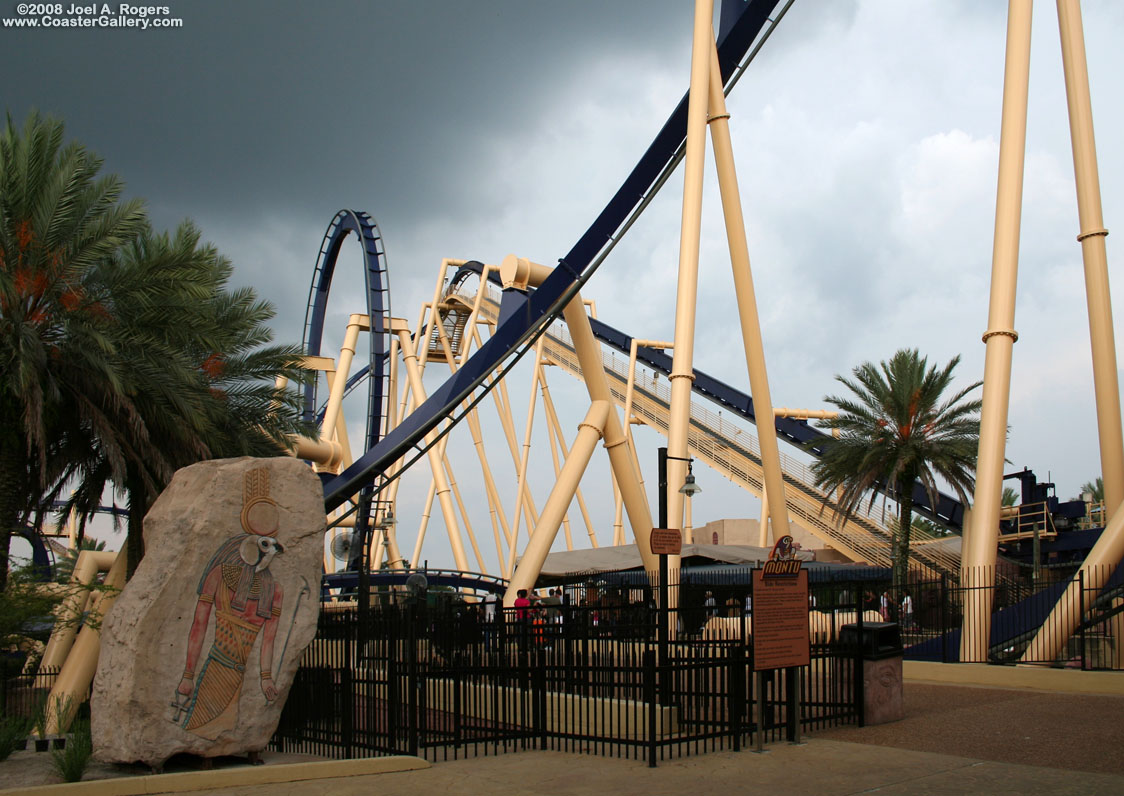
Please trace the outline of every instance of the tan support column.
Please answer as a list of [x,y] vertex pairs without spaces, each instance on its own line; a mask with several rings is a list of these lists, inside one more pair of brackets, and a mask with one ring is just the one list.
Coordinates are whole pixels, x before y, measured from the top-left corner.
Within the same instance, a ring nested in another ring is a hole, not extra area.
[[[506,385],[506,380],[500,379],[496,388],[489,390],[496,408],[497,416],[503,429],[514,468],[518,471],[520,459],[516,435],[512,419],[511,404]],[[537,523],[538,515],[532,494],[527,493],[524,508],[524,516],[529,527],[533,527]],[[473,336],[478,347],[482,345],[482,340],[474,328]],[[505,531],[509,544],[511,536],[506,525]],[[504,557],[501,550],[499,556],[501,563],[501,570]],[[495,379],[494,375],[489,379]]]
[[[1121,414],[1105,242],[1106,230],[1103,224],[1083,34],[1078,3],[1074,0],[1058,0],[1057,5],[1067,92],[1080,227],[1078,239],[1081,243],[1085,273],[1106,514],[1109,522],[1082,565],[1086,597],[1099,591],[1124,556],[1124,512],[1117,511],[1124,496],[1124,448],[1121,441]],[[1065,643],[1079,625],[1081,600],[1079,580],[1075,577],[1024,654],[1024,661],[1052,661],[1059,657]],[[1123,624],[1116,618],[1112,627],[1119,628]]]
[[91,586],[98,572],[110,569],[117,557],[117,553],[87,550],[79,552],[69,584],[65,589],[65,596],[55,611],[56,621],[40,664],[40,669],[57,669],[63,666],[71,650],[81,622],[81,617],[92,595]]
[[[442,512],[450,542],[450,546],[457,568],[462,571],[470,571],[450,493],[450,488],[444,470],[440,448],[432,443],[436,433],[431,431],[425,438],[428,448],[427,452],[435,484],[435,490]],[[426,393],[422,383],[415,349],[406,323],[403,319],[391,318],[391,331],[397,334],[412,394],[418,406],[426,401]]]
[[607,418],[612,414],[611,405],[605,401],[594,401],[579,428],[577,436],[560,474],[543,509],[538,523],[514,573],[504,597],[505,608],[513,606],[519,590],[533,588],[559,529],[563,517],[570,503],[600,437]]
[[[499,527],[503,527],[504,539],[511,539],[511,532],[501,504],[483,444],[483,436],[477,410],[473,408],[467,411],[467,421],[480,464],[485,483],[486,495],[488,500],[498,559],[501,563],[499,570],[503,571],[503,547],[499,538]],[[476,338],[472,331],[478,313],[489,272],[499,268],[490,265],[485,267],[481,276],[481,289],[477,292],[476,300],[465,327],[468,331],[465,336],[459,358],[454,357],[448,340],[444,332],[440,330],[440,338],[450,371],[455,373],[467,357],[471,344]],[[469,537],[483,574],[487,572],[470,527],[466,521]],[[441,442],[443,451],[448,436]],[[451,483],[456,495],[455,482]]]
[[[545,377],[545,372],[541,383],[544,406],[551,429],[561,451],[561,458],[563,463],[570,455],[562,429]],[[587,534],[592,548],[598,548],[599,544],[594,526],[592,522],[580,487],[575,491],[575,497],[586,528]],[[556,471],[560,471],[560,468],[556,467]]]
[[424,326],[419,318],[418,331],[425,330],[418,336],[422,343],[422,349],[419,353],[419,366],[423,372],[428,359],[429,343],[432,337],[434,325],[437,323],[438,309],[445,282],[445,276],[450,268],[456,268],[464,265],[466,261],[462,259],[443,258],[439,265],[433,298],[429,305],[429,316]]
[[[517,492],[515,506],[513,510],[512,535],[509,545],[507,564],[503,571],[510,578],[514,570],[518,547],[521,511],[528,493],[527,476],[538,386],[538,381],[545,337],[540,337],[535,346],[535,356],[525,424],[522,452],[517,473]],[[527,532],[529,538],[534,526],[528,523]]]
[[[118,594],[125,584],[126,556],[123,548],[118,553],[105,578],[101,598],[91,610],[86,622],[81,629],[48,697],[47,734],[52,735],[62,734],[68,729],[74,716],[74,711],[83,700],[91,685],[97,666],[100,647],[100,629],[104,618],[114,603]],[[56,710],[62,704],[71,704],[70,715],[59,715]]]
[[343,455],[341,446],[335,440],[314,439],[306,437],[289,437],[289,444],[294,455],[298,458],[315,462],[326,470],[334,470],[342,460]]
[[370,330],[370,321],[366,315],[352,314],[349,319],[338,362],[330,388],[329,397],[321,429],[321,439],[327,442],[331,442],[336,430],[337,418],[341,415],[342,402],[355,352],[359,335],[362,330]]
[[759,547],[769,547],[769,508],[768,491],[767,487],[762,489],[761,502],[761,511],[759,525]]
[[[431,517],[432,506],[436,493],[436,482],[431,479],[419,524],[419,529],[417,533],[411,559],[412,567],[417,568],[421,562],[421,551],[423,544],[429,521]],[[500,555],[502,567],[502,551]]]
[[1082,565],[1083,579],[1075,575],[1021,658],[1021,662],[1032,663],[1054,661],[1060,657],[1064,646],[1083,618],[1080,609],[1083,589],[1086,611],[1091,603],[1090,595],[1097,594],[1104,586],[1124,554],[1124,512],[1118,511],[1108,523],[1095,546]]
[[[621,489],[626,510],[646,571],[651,572],[658,568],[658,559],[650,551],[649,539],[652,526],[650,509],[640,485],[627,440],[615,411],[609,413],[605,424],[603,438],[614,474]],[[613,402],[602,360],[600,347],[593,334],[580,294],[575,294],[563,312],[591,401]],[[551,273],[551,268],[508,254],[501,266],[501,273],[505,286],[536,286]],[[674,568],[678,568],[678,557],[675,557]]]
[[787,529],[789,525],[784,486],[759,319],[729,128],[729,116],[727,112],[716,48],[711,46],[709,92],[710,128],[719,183],[747,368],[753,400],[766,491],[774,496],[770,517],[777,527]]
[[[693,374],[693,357],[705,151],[711,52],[713,48],[713,0],[696,0],[688,108],[681,229],[672,372],[670,376],[671,394],[669,412],[667,478],[667,523],[674,528],[682,528],[683,512],[683,496],[679,491],[684,484],[687,469],[688,441]],[[679,568],[677,559],[668,563],[669,569]]]
[[1084,39],[1078,0],[1058,0],[1057,4],[1071,135],[1080,229],[1077,239],[1081,244],[1085,275],[1102,471],[1107,519],[1111,517],[1124,498],[1124,439],[1122,435],[1120,398],[1105,239],[1108,233],[1103,220]]
[[[643,346],[665,350],[674,348],[674,344],[666,341],[633,339],[630,348],[630,354],[625,396],[624,419],[624,427],[626,436],[633,458],[634,466],[639,477],[641,490],[644,491],[644,482],[641,467],[638,460],[631,430],[633,424],[632,415],[632,409],[635,386],[635,371],[638,349]],[[623,500],[614,478],[614,545],[624,544],[624,537],[622,523]]]
[[[1017,339],[1014,321],[1025,146],[1032,7],[1032,0],[1010,0],[1009,7],[990,303],[988,329],[983,338],[986,348],[978,459],[971,525],[965,535],[961,582],[963,586],[986,587],[993,584],[1005,451],[1013,342]],[[960,657],[962,662],[986,660],[991,621],[991,588],[971,588],[966,594]]]

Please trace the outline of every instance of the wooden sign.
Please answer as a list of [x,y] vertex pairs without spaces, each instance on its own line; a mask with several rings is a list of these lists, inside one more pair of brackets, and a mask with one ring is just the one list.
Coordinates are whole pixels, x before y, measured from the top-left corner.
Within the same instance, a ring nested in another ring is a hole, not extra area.
[[801,570],[793,577],[766,577],[762,569],[753,570],[752,595],[753,667],[755,671],[804,666],[810,663],[809,606],[807,570]]
[[652,528],[650,539],[650,548],[652,553],[656,555],[680,555],[682,542],[681,530],[675,529]]

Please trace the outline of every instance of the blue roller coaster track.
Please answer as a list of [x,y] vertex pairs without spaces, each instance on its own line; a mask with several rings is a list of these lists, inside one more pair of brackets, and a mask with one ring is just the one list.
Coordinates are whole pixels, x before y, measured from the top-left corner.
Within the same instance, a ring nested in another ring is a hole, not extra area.
[[[473,406],[487,394],[480,387],[497,368],[509,371],[593,274],[606,255],[675,166],[686,138],[687,97],[686,93],[628,177],[596,219],[540,287],[530,295],[508,290],[501,304],[499,321],[493,335],[470,357],[466,363],[396,427],[374,442],[349,468],[325,482],[325,506],[331,512],[364,491],[370,493],[377,481],[395,461],[407,456],[410,462],[425,453],[425,436],[447,418],[455,422],[464,417],[465,410],[456,411],[463,401]],[[718,59],[724,85],[728,85],[757,39],[759,48],[773,27],[771,17],[781,0],[748,0],[744,3],[727,3],[723,10],[722,33],[718,42]],[[369,423],[379,427],[385,416],[380,405]],[[377,320],[372,315],[372,327],[380,326],[388,315]]]
[[[376,491],[375,483],[394,461],[409,454],[412,461],[424,454],[423,438],[445,418],[452,418],[451,428],[465,413],[456,408],[475,391],[470,407],[485,396],[484,379],[498,368],[510,369],[565,307],[568,301],[588,279],[678,162],[685,141],[687,98],[685,94],[647,151],[599,216],[557,267],[549,279],[533,292],[505,291],[496,332],[466,363],[396,428],[380,439],[378,431],[385,416],[385,367],[388,345],[385,319],[390,317],[385,261],[376,243],[382,239],[367,215],[342,210],[329,227],[317,266],[306,322],[306,353],[318,354],[328,289],[340,243],[349,231],[358,233],[365,245],[368,309],[372,319],[370,364],[348,380],[347,389],[352,389],[371,373],[367,451],[341,474],[325,482],[325,504],[332,511],[362,491]],[[755,41],[759,49],[788,6],[771,18],[780,0],[724,2],[718,51],[724,84],[732,88],[732,78]],[[695,370],[694,391],[751,422],[756,423],[752,397],[707,374]],[[938,493],[935,506],[923,486],[917,485],[914,495],[915,510],[958,531],[962,526],[963,506],[952,496]],[[775,418],[775,427],[782,440],[818,456],[830,438],[801,419]],[[602,322],[592,319],[594,334],[606,345],[629,354],[631,337]],[[670,373],[671,358],[659,350],[640,349],[637,359],[658,372]],[[306,415],[315,417],[315,391],[306,391]],[[463,267],[454,280],[467,270],[480,274],[481,264],[472,262]],[[362,533],[366,525],[362,518],[357,525]]]

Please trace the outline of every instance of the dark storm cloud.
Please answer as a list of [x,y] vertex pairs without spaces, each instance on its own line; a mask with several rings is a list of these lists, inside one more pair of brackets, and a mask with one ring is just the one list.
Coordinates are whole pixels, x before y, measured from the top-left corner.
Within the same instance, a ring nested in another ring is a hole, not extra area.
[[401,216],[446,210],[473,194],[473,155],[491,130],[521,125],[550,105],[555,81],[579,68],[592,54],[608,50],[657,49],[679,41],[691,8],[681,3],[513,2],[173,2],[170,11],[185,21],[177,30],[56,30],[0,34],[0,71],[7,76],[3,104],[19,120],[33,107],[65,119],[70,134],[107,158],[107,168],[125,177],[131,193],[148,197],[154,214],[167,224],[202,207],[236,215],[266,207],[309,210],[326,219],[342,204],[367,204],[377,195]]

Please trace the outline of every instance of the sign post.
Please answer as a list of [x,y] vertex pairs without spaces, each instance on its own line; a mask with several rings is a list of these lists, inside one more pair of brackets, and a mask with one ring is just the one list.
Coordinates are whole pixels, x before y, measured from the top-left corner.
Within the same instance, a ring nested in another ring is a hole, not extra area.
[[757,751],[762,751],[766,709],[765,688],[765,671],[785,669],[790,673],[787,679],[791,692],[788,701],[788,740],[799,743],[800,733],[800,679],[795,669],[810,665],[809,603],[807,571],[802,568],[802,562],[795,558],[791,536],[783,536],[776,544],[763,568],[754,570],[752,579],[753,623],[753,670],[758,673],[758,726]]
[[658,640],[661,689],[661,701],[665,706],[669,701],[667,692],[669,684],[666,669],[668,657],[667,653],[670,615],[669,606],[669,576],[668,555],[678,555],[681,551],[681,533],[679,529],[652,528],[650,538],[651,552],[659,557],[659,590],[660,594]]

